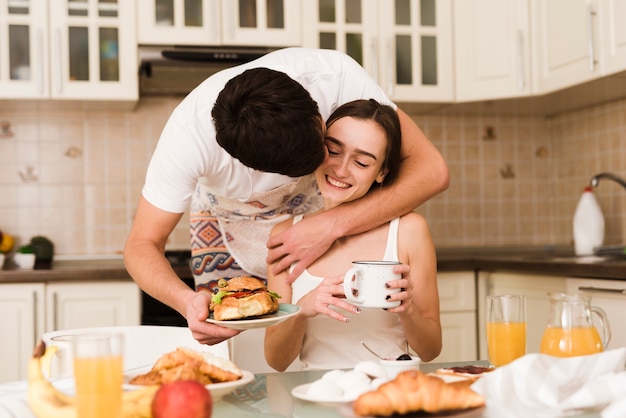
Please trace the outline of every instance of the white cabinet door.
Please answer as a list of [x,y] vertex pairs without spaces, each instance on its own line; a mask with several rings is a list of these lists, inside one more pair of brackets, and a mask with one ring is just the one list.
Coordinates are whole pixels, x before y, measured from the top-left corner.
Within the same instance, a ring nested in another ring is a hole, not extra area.
[[622,71],[626,69],[626,26],[623,19],[626,15],[626,3],[622,0],[601,0],[600,5],[603,19],[601,27],[603,31],[603,55],[605,60],[605,64],[604,68],[607,75]]
[[450,0],[407,0],[391,2],[380,0],[379,5],[379,41],[378,45],[380,74],[379,82],[389,97],[396,101],[413,102],[451,102],[454,97],[454,90],[452,37],[452,9]]
[[133,101],[138,100],[137,49],[135,30],[135,4],[129,1],[67,0],[51,0],[35,2],[19,1],[8,1],[0,9],[0,99],[63,99]]
[[140,325],[140,291],[135,282],[100,282],[78,282],[51,283],[47,285],[46,296],[46,331],[54,331],[60,329],[68,329],[90,327]]
[[442,350],[439,356],[431,362],[477,361],[477,345],[476,316],[475,312],[471,314],[461,313],[445,313],[441,312],[440,318],[442,327]]
[[3,337],[0,346],[0,358],[3,359],[0,369],[0,383],[25,379],[27,375],[27,365],[33,349],[43,333],[44,303],[44,283],[36,283],[32,284],[0,284],[0,332]]
[[532,0],[531,6],[532,14],[531,20],[533,37],[533,48],[536,59],[535,72],[533,78],[536,82],[537,92],[542,94],[578,84],[600,77],[603,73],[600,55],[600,18],[598,14],[598,3],[594,0]]
[[478,287],[484,289],[479,294],[479,349],[481,359],[487,359],[485,320],[485,299],[486,295],[513,294],[526,296],[527,324],[527,352],[539,352],[541,340],[549,318],[550,308],[548,292],[565,292],[567,287],[566,278],[559,276],[547,276],[531,274],[496,272],[480,272]]
[[449,102],[453,100],[452,33],[452,21],[451,0],[407,0],[391,2],[380,0],[311,0],[302,2],[303,46],[314,48],[335,49],[346,53],[356,60],[381,86],[392,100],[400,102]]
[[477,345],[475,275],[473,271],[465,272],[440,272],[437,276],[440,302],[440,317],[442,328],[442,351],[439,356],[431,361],[436,362],[461,361],[473,361],[477,359]]
[[48,65],[48,2],[41,2],[35,7],[33,2],[3,2],[0,8],[0,98],[15,98],[19,99],[44,98],[49,96]]
[[455,0],[453,5],[454,17],[454,46],[456,89],[456,101],[467,101],[520,97],[531,94],[530,69],[531,58],[529,23],[529,5],[527,0]]
[[223,0],[222,5],[223,26],[222,30],[223,44],[228,45],[253,45],[282,47],[287,46],[301,46],[301,6],[299,0],[241,0],[237,1],[231,0]]
[[359,0],[353,1],[347,0],[317,1],[305,0],[302,5],[302,15],[303,25],[302,36],[303,46],[313,48],[332,49],[346,53],[358,62],[374,79],[378,80],[379,69],[378,22],[378,0]]
[[[626,346],[626,324],[623,319],[626,318],[626,281],[616,280],[582,279],[567,279],[567,292],[573,294],[581,292],[585,292],[591,296],[591,305],[599,307],[606,312],[611,332],[611,338],[608,345],[605,349],[611,349]],[[598,324],[599,333],[601,329]]]
[[209,0],[205,1],[191,0],[142,0],[138,5],[137,15],[138,39],[140,45],[195,45],[274,46],[279,47],[301,45],[300,21],[301,17],[300,1],[288,0]]
[[96,0],[73,1],[69,0],[50,0],[50,57],[51,97],[59,99],[118,100],[138,100],[137,49],[135,26],[135,4],[129,1],[117,1],[103,2]]
[[139,0],[137,4],[137,35],[139,44],[146,45],[219,45],[221,41],[220,30],[220,13],[219,0],[200,1],[194,0]]

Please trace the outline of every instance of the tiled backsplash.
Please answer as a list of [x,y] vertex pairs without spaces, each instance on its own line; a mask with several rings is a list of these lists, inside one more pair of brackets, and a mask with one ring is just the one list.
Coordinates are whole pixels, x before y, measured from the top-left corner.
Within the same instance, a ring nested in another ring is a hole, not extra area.
[[[428,218],[436,245],[443,247],[484,246],[570,245],[572,241],[571,223],[576,204],[583,188],[594,174],[607,170],[626,177],[626,100],[573,112],[548,119],[537,117],[446,116],[415,116],[419,125],[447,159],[451,175],[450,189],[417,209]],[[57,255],[113,254],[121,252],[132,220],[147,164],[165,121],[179,99],[169,98],[142,99],[134,111],[83,110],[53,102],[40,102],[35,106],[1,106],[0,122],[10,122],[0,132],[0,229],[15,235],[21,243],[41,233],[55,242]],[[626,201],[626,190],[608,180],[595,189],[606,218],[607,243],[622,243],[626,234],[623,218]],[[186,215],[170,238],[169,248],[188,248],[188,219]],[[14,136],[2,137],[9,130]]]

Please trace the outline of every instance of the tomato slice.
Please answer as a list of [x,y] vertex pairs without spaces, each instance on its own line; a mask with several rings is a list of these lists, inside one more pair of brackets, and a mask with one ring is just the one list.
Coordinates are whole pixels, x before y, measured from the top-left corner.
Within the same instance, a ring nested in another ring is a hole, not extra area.
[[249,296],[250,295],[254,293],[250,291],[242,291],[240,292],[233,292],[233,293],[228,295],[228,297],[241,298]]

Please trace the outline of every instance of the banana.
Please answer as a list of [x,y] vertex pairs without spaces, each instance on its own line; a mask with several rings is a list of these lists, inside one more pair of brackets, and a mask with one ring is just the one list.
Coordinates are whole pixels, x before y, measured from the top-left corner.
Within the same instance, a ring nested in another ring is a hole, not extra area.
[[42,362],[49,365],[51,356],[55,353],[55,349],[50,349],[46,350],[45,344],[42,340],[35,349],[28,365],[28,388],[27,397],[29,406],[35,415],[39,418],[72,418],[77,417],[76,406],[73,397],[66,395],[58,390],[43,376],[42,369]]
[[152,412],[151,407],[154,396],[159,387],[158,385],[153,385],[137,390],[123,392],[122,399],[122,418],[152,418]]
[[[27,397],[29,406],[37,418],[77,418],[77,408],[75,398],[64,393],[55,388],[44,376],[42,372],[42,365],[47,368],[50,364],[50,360],[56,351],[56,347],[46,347],[44,342],[40,341],[33,353],[28,365],[28,390]],[[122,418],[152,418],[151,407],[152,400],[159,386],[155,385],[132,391],[124,391],[122,395]]]

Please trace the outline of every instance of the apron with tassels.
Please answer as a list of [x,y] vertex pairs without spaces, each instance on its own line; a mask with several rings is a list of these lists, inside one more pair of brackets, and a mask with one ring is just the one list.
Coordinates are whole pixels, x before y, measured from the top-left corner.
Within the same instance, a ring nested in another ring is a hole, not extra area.
[[266,245],[272,227],[283,220],[298,214],[310,213],[322,207],[322,200],[313,175],[307,175],[293,182],[263,193],[255,193],[245,202],[235,199],[220,197],[213,194],[200,181],[192,198],[190,217],[192,264],[192,271],[197,289],[203,288],[212,291],[217,285],[218,278],[251,275],[266,281],[267,269],[266,259],[268,251]]

